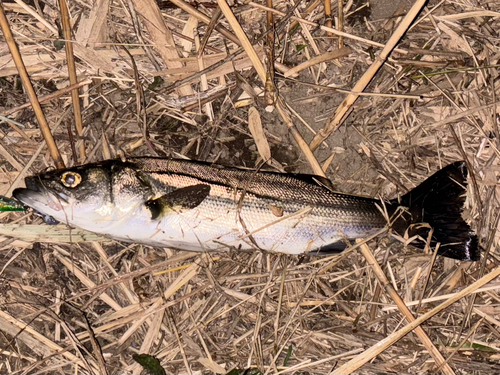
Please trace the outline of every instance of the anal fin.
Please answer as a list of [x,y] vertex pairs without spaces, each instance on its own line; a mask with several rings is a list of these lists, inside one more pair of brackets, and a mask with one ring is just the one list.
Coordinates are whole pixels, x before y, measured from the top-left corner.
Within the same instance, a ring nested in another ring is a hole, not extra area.
[[328,255],[337,254],[341,252],[346,249],[347,245],[345,242],[341,241],[337,242],[331,243],[330,244],[323,246],[317,250],[313,251],[310,252],[310,255]]

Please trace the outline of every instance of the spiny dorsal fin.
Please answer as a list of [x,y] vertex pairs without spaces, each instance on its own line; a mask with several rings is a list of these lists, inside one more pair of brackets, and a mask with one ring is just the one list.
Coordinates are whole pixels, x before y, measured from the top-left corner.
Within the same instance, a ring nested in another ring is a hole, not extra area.
[[197,207],[210,193],[211,186],[204,184],[199,184],[178,189],[168,194],[166,194],[156,199],[151,199],[145,203],[146,207],[151,211],[151,219],[153,220],[161,218],[161,216],[165,215],[171,212],[180,213]]

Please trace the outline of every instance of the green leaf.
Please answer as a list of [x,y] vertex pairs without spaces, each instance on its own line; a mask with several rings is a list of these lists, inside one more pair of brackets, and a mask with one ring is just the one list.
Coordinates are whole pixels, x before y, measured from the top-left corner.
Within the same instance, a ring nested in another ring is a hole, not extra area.
[[287,364],[291,356],[293,347],[292,346],[291,344],[288,348],[283,364],[283,366],[287,366]]
[[256,368],[250,368],[248,369],[234,369],[227,373],[226,375],[262,375],[262,373]]
[[296,52],[299,52],[303,50],[308,46],[306,45],[296,45]]
[[133,359],[140,364],[149,375],[166,375],[166,373],[158,359],[150,355],[146,354],[134,354]]

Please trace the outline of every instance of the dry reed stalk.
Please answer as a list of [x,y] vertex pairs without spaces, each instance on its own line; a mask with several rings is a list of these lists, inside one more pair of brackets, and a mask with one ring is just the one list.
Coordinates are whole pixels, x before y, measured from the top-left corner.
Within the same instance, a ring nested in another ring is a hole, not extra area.
[[[266,80],[266,74],[263,65],[239,23],[233,14],[229,6],[225,0],[218,0],[219,7],[240,40],[245,51],[249,57],[256,71],[265,86]],[[296,128],[286,110],[281,98],[277,99],[276,106],[283,120],[287,125],[295,140],[306,158],[310,164],[315,174],[326,177],[320,165],[313,154],[309,149],[299,132]]]
[[[371,250],[366,243],[360,245],[360,250],[367,262],[372,268],[379,282],[388,294],[389,294],[396,304],[399,310],[409,323],[415,321],[415,318],[405,303],[400,297],[392,285],[387,279],[383,271],[376,260]],[[446,362],[444,358],[434,345],[429,337],[423,329],[419,326],[415,328],[415,333],[419,338],[443,373],[450,375],[456,374]]]
[[[344,7],[343,0],[338,0],[338,23],[337,28],[340,32],[344,30]],[[341,49],[345,46],[344,45],[343,36],[339,36],[338,41],[338,48]],[[330,27],[332,26],[330,25],[326,25]]]
[[[301,24],[302,32],[305,37],[306,41],[308,42],[307,46],[304,50],[304,54],[306,55],[307,60],[313,59],[309,55],[309,46],[313,50],[315,55],[317,56],[321,55],[321,51],[319,50],[318,46],[313,37],[308,27]],[[311,74],[313,75],[316,83],[318,83],[318,77],[320,76],[321,72],[325,70],[326,64],[320,63],[316,74],[314,70],[311,66],[310,68]],[[298,16],[300,16],[299,10],[294,9],[294,13]]]
[[[96,250],[105,266],[106,266],[114,277],[120,276],[109,262],[109,258],[107,254],[104,249],[99,242],[95,241],[91,242],[92,247]],[[130,289],[126,283],[118,284],[131,304],[136,304],[140,302],[138,297],[136,293]]]
[[[73,52],[72,32],[66,0],[59,0],[60,10],[62,23],[63,33],[65,40],[65,47],[69,77],[70,85],[77,85],[78,81]],[[76,132],[79,138],[81,139],[83,135],[83,129],[82,118],[78,88],[76,88],[71,91],[73,107],[73,113],[75,124]],[[85,144],[83,138],[79,148],[79,161],[84,162],[86,155],[85,148]],[[76,159],[75,163],[79,162]]]
[[0,4],[0,26],[21,79],[26,90],[39,124],[41,131],[53,160],[57,168],[65,168],[64,162],[58,149],[46,120],[44,114],[32,85],[29,77],[16,44],[14,40],[6,17],[3,8],[2,4]]
[[24,2],[21,0],[15,0],[16,4],[22,7],[22,9],[27,12],[26,13],[30,15],[42,23],[42,25],[52,32],[52,33],[56,35],[58,34],[58,30],[41,15],[36,11]]
[[435,16],[436,19],[441,20],[451,21],[462,20],[467,18],[486,17],[500,17],[500,12],[490,11],[492,10],[477,10],[479,11],[474,11],[464,12],[457,14],[443,15],[439,16]]
[[[198,57],[198,62],[199,70],[203,72],[205,65],[203,54],[201,52],[201,47],[198,33],[196,29],[194,34],[195,46]],[[204,104],[205,112],[209,118],[210,121],[214,121],[214,116],[215,118],[211,99]],[[206,92],[209,88],[207,77],[205,74],[200,77],[200,84],[202,92]]]
[[321,176],[326,177],[325,173],[314,155],[293,123],[290,117],[286,111],[286,107],[278,96],[277,106],[276,106],[282,118],[287,125],[291,133],[312,169],[315,174]]
[[[11,119],[4,116],[0,116],[0,121],[5,122],[15,131],[22,137],[27,141],[30,143],[34,143],[33,142],[26,133],[19,126],[23,125]],[[32,105],[30,103],[26,105],[28,106],[28,107]]]
[[[362,92],[370,82],[374,76],[385,62],[391,52],[407,30],[425,4],[425,0],[417,0],[408,12],[390,38],[387,43],[378,56],[375,61],[358,81],[351,91],[358,92]],[[328,121],[327,125],[319,131],[310,144],[310,147],[313,151],[340,126],[345,115],[349,111],[351,107],[358,98],[358,94],[349,94],[339,106],[332,117]]]
[[351,48],[345,46],[344,48],[322,54],[314,57],[286,71],[284,74],[285,77],[289,77],[294,75],[305,69],[309,68],[309,67],[317,64],[335,59],[339,59],[348,55],[353,52]]
[[[331,8],[331,0],[325,0],[324,3],[325,23],[327,27],[332,28],[333,23],[332,22],[333,20]],[[329,36],[333,35],[330,33],[328,33]]]
[[[211,22],[211,18],[207,16],[189,4],[181,0],[171,0],[171,2],[189,14],[194,16],[209,26]],[[241,45],[241,43],[237,36],[233,34],[227,29],[220,25],[216,25],[215,28],[217,31],[237,45]]]
[[497,268],[481,278],[461,291],[455,294],[446,301],[424,314],[417,318],[412,322],[379,342],[364,352],[332,372],[332,375],[350,374],[358,369],[366,363],[374,358],[392,345],[427,320],[462,298],[471,294],[479,288],[500,276],[500,267]]
[[[0,336],[4,373],[103,372],[96,349],[91,347],[92,333],[101,346],[106,369],[111,373],[140,371],[130,356],[145,347],[159,359],[168,373],[186,372],[174,331],[165,323],[157,330],[153,323],[168,308],[175,320],[184,354],[193,372],[223,372],[217,363],[229,368],[260,365],[268,373],[287,372],[329,373],[337,361],[345,363],[358,351],[371,346],[405,325],[398,308],[383,291],[377,299],[378,282],[360,252],[351,251],[335,257],[295,257],[235,251],[217,254],[217,261],[205,266],[178,291],[155,309],[144,312],[190,265],[196,253],[183,253],[182,260],[170,249],[155,249],[116,242],[61,244],[65,256],[96,284],[89,289],[60,264],[46,245],[0,236],[1,299],[2,310],[44,335],[83,362],[86,369],[40,344],[29,334],[9,325]],[[498,246],[497,210],[499,165],[498,104],[449,120],[455,113],[498,101],[497,58],[489,52],[497,47],[498,18],[460,18],[471,9],[465,0],[450,2],[440,2],[425,15],[406,32],[404,47],[408,51],[406,59],[393,59],[379,71],[380,79],[372,90],[384,93],[365,96],[352,107],[353,125],[342,129],[324,142],[333,149],[320,151],[317,157],[331,162],[329,173],[338,190],[372,196],[392,197],[419,182],[432,171],[462,157],[458,148],[464,149],[473,166],[484,207],[481,212],[472,195],[465,215],[480,227],[487,249]],[[148,103],[148,131],[159,152],[175,154],[192,143],[190,156],[207,161],[220,160],[228,164],[254,164],[256,153],[244,148],[253,142],[246,126],[246,113],[231,106],[240,97],[231,66],[211,82],[211,72],[204,72],[213,91],[200,93],[200,98],[168,96],[163,88],[143,92]],[[88,47],[74,53],[82,60],[77,73],[95,78],[87,93],[85,120],[93,123],[84,134],[91,162],[124,148],[138,156],[149,155],[135,120],[134,96],[136,90],[128,59],[112,42],[92,52],[108,62],[107,70],[89,58]],[[477,289],[470,322],[479,329],[460,332],[455,327],[467,324],[467,301],[442,311],[423,327],[445,357],[470,334],[471,347],[460,349],[449,363],[457,373],[499,373],[497,357],[499,287],[496,282]],[[481,278],[478,264],[446,263],[439,256],[431,273],[428,258],[393,243],[387,257],[389,281],[410,300],[406,306],[415,306],[424,290],[423,312],[453,295],[442,295]],[[68,74],[59,69],[65,57],[51,46],[54,10],[5,4],[10,24],[37,93],[46,93],[63,86]],[[27,110],[16,114],[17,126],[31,141],[4,125],[0,137],[7,156],[24,167],[20,173],[7,162],[0,164],[0,194],[21,183],[25,174],[42,170],[52,163],[47,152],[34,143],[44,143]],[[364,373],[426,373],[437,367],[416,338],[406,336],[360,370]],[[317,87],[296,81],[285,81],[280,90],[300,114],[296,117],[313,128],[336,106],[338,94],[328,91],[316,97]],[[112,7],[104,22],[124,38],[144,85],[158,70],[142,50],[150,45],[148,32],[142,40],[126,7]],[[343,59],[342,66],[330,65],[328,73],[315,77],[322,85],[345,86],[370,64],[371,46],[343,39],[359,52]],[[24,104],[7,48],[0,52],[2,110]],[[346,3],[346,32],[377,41],[386,40],[379,21],[368,15],[357,17],[359,9]],[[277,121],[266,128],[266,136],[276,158],[288,168],[307,168],[295,153],[282,157],[282,150],[291,151],[286,128]],[[283,61],[292,66],[302,57],[294,47],[300,44],[312,51],[312,45],[287,23],[282,33]],[[250,7],[237,4],[232,8],[242,27],[265,35],[264,14],[250,14]],[[212,124],[198,121],[199,107],[216,97],[216,91],[232,90]],[[161,12],[175,38],[180,37],[189,15],[166,7]],[[186,57],[174,59],[183,66],[165,77],[166,83],[199,70],[196,50]],[[61,97],[42,106],[50,125],[70,108],[68,97]],[[75,36],[78,42],[85,18],[106,0],[97,0],[92,7],[79,1],[70,4],[72,14],[82,14]],[[206,67],[221,57],[211,53],[224,50],[222,38],[211,37],[202,56]],[[24,222],[26,232],[41,219],[31,215],[3,213],[3,223]],[[332,40],[323,31],[306,26],[320,51],[330,49]],[[87,312],[91,331],[85,325],[80,315],[68,316],[61,304],[66,302]],[[123,307],[118,313],[97,298],[104,290]],[[57,143],[67,141],[66,129],[50,127]],[[487,273],[499,262],[495,250],[485,257]],[[428,84],[428,80],[413,67],[427,65],[425,72],[442,91]],[[436,122],[444,119],[453,124],[460,146],[447,128]],[[198,3],[199,10],[208,15],[214,4]],[[307,16],[311,22],[324,17],[319,10]],[[252,66],[249,58],[242,65],[235,64],[237,72]],[[285,367],[281,361],[290,346],[292,354]],[[122,335],[134,324],[140,325],[128,336]],[[446,32],[437,25],[443,21],[453,32]],[[278,2],[273,5],[282,11],[289,5]],[[418,98],[418,92],[427,95],[420,101],[401,100]],[[309,9],[320,1],[300,3]],[[145,345],[156,334],[157,345]],[[164,258],[174,256],[175,262],[166,264]],[[70,147],[60,148],[64,159]],[[449,99],[460,106],[458,110],[449,105]],[[266,120],[275,121],[274,114],[266,114]],[[161,62],[154,47],[151,56]],[[355,160],[360,150],[364,154],[359,162]],[[377,243],[384,252],[385,239]],[[253,44],[262,62],[263,53]],[[68,240],[74,232],[65,228]],[[183,114],[178,108],[193,108]],[[428,288],[424,288],[426,274],[429,278]]]
[[[425,126],[426,130],[430,129],[439,128],[443,126],[443,125],[447,125],[465,117],[468,117],[478,112],[496,107],[500,104],[500,101],[494,101],[492,103],[464,110],[454,115],[448,116],[441,120],[431,124]],[[415,136],[417,132],[421,131],[422,127],[418,126],[411,134],[411,136]]]
[[[322,0],[315,0],[302,12],[300,20],[301,19],[315,10],[322,2]],[[299,21],[297,20],[293,20],[293,21],[290,25],[289,29],[293,29],[299,25]]]
[[45,355],[50,355],[54,352],[60,352],[62,356],[66,357],[67,359],[76,364],[85,368],[86,366],[82,360],[61,347],[45,336],[36,331],[26,323],[15,318],[0,309],[0,327],[14,336],[19,336],[23,340],[22,332],[23,333],[29,334],[32,341],[32,348],[36,350],[38,349],[44,352]]
[[[341,36],[347,39],[355,40],[361,43],[385,49],[386,45],[364,38],[344,32],[339,31],[333,28],[330,28],[311,21],[306,20],[295,16],[291,16],[290,19],[299,22],[297,23],[308,25],[319,28],[324,31],[330,32],[336,35]],[[247,3],[253,7],[261,9],[282,16],[286,16],[286,14],[282,12],[251,1],[252,2]],[[394,48],[394,51],[405,55],[409,52],[404,49],[398,48]]]
[[[164,62],[168,68],[182,68],[182,64],[172,59],[179,57],[174,40],[169,28],[166,25],[160,10],[157,4],[154,0],[133,0],[133,2],[137,12],[142,16],[142,19],[156,47]],[[193,91],[189,85],[183,85],[177,88],[181,95],[192,95]]]
[[218,22],[219,19],[222,14],[220,7],[217,7],[213,13],[211,17],[202,40],[200,44],[200,47],[198,51],[198,57],[200,57],[203,53],[209,39]]
[[[63,256],[59,251],[55,251],[54,256],[72,273],[85,285],[90,289],[96,287],[96,284],[79,268],[70,260]],[[109,294],[103,292],[99,296],[100,299],[107,304],[116,311],[123,309],[114,299],[109,296]]]
[[[53,92],[49,94],[42,96],[38,98],[40,104],[54,99],[74,90],[74,89],[78,89],[83,86],[90,84],[92,82],[90,79],[86,79],[75,84]],[[7,116],[17,112],[23,109],[31,107],[31,103],[27,103],[5,111],[2,115]],[[19,133],[24,137],[28,137],[27,140],[30,140],[28,136],[23,132],[23,134]],[[17,131],[19,130],[14,129]]]
[[241,44],[251,61],[253,66],[260,78],[265,85],[266,79],[266,73],[264,67],[255,50],[253,46],[246,35],[238,21],[235,17],[229,6],[225,0],[217,0],[218,4],[222,12],[226,18]]
[[436,368],[436,372],[441,371],[441,367],[447,364],[452,358],[466,343],[469,339],[472,334],[476,333],[476,331],[483,321],[484,318],[477,321],[475,325],[471,328],[469,332],[464,338],[458,346],[454,349],[452,353],[450,353],[446,359],[445,363],[441,365],[437,370]]
[[[266,26],[267,34],[265,43],[266,49],[266,81],[264,87],[264,100],[266,107],[266,111],[271,112],[274,110],[276,103],[278,93],[274,83],[275,77],[274,67],[275,55],[275,34],[273,13],[267,11]],[[267,6],[273,8],[272,0],[267,0]]]

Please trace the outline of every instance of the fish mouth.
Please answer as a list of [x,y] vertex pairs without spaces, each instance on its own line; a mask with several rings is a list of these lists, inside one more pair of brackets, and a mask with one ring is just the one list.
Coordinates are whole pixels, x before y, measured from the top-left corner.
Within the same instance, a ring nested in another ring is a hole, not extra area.
[[12,194],[14,197],[25,205],[33,208],[48,215],[47,208],[56,211],[60,211],[69,204],[69,197],[65,194],[46,187],[37,178],[29,177],[25,179],[26,188],[19,188],[14,190]]

